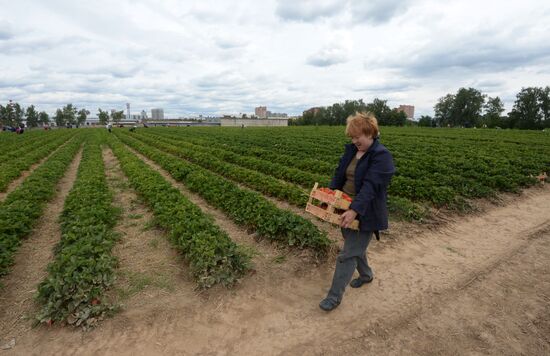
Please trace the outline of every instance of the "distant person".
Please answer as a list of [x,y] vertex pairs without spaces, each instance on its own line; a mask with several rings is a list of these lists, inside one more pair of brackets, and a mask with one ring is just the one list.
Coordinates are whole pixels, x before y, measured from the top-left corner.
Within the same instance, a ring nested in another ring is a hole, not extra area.
[[108,130],[110,134],[112,131],[112,126],[109,122],[106,126],[106,127]]
[[[366,113],[357,113],[347,118],[346,135],[351,138],[352,143],[345,145],[344,153],[340,160],[330,184],[330,188],[341,190],[353,199],[349,209],[342,214],[340,223],[342,235],[344,239],[344,246],[337,258],[336,266],[331,287],[326,298],[319,303],[320,308],[326,311],[331,311],[341,303],[345,289],[348,284],[353,288],[358,288],[367,283],[373,282],[374,274],[367,260],[366,251],[373,234],[378,236],[379,230],[388,229],[387,190],[395,170],[391,153],[379,142],[379,131],[376,118],[371,112]],[[359,221],[359,231],[348,228],[357,217]],[[356,268],[359,273],[359,277],[351,280]]]

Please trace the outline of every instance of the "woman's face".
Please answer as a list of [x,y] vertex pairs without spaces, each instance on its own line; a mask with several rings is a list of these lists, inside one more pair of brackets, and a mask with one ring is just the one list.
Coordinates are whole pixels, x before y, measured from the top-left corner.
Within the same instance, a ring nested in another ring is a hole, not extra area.
[[367,136],[363,133],[358,134],[356,133],[351,136],[352,143],[357,147],[358,151],[362,152],[366,152],[373,142],[373,138]]

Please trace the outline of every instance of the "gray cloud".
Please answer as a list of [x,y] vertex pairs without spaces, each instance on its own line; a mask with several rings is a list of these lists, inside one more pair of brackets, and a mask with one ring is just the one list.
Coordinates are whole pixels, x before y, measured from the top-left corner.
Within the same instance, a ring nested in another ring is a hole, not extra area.
[[506,44],[500,45],[489,45],[468,43],[454,47],[422,53],[407,67],[417,75],[427,75],[436,72],[440,72],[453,69],[472,71],[503,71],[516,69],[533,62],[550,56],[550,45],[535,46],[531,46],[520,48],[512,48]]
[[488,91],[497,90],[504,86],[507,83],[503,80],[488,79],[485,79],[481,80],[476,80],[472,81],[470,85],[467,86],[472,87],[479,89],[483,91]]
[[435,0],[403,1],[313,0],[299,1],[281,0],[225,2],[210,0],[158,3],[153,0],[122,0],[112,4],[104,0],[91,3],[62,0],[43,1],[11,2],[9,17],[5,12],[0,14],[0,64],[9,70],[0,72],[0,101],[13,99],[25,106],[35,104],[39,110],[51,110],[70,102],[96,113],[97,107],[123,109],[126,102],[130,102],[134,112],[161,106],[169,117],[195,113],[225,113],[252,112],[255,105],[267,105],[271,111],[300,113],[309,106],[330,104],[348,99],[389,99],[392,105],[402,103],[415,104],[421,114],[429,114],[438,98],[463,86],[471,86],[503,99],[512,97],[524,86],[543,86],[550,82],[550,47],[546,38],[550,30],[550,4],[532,0],[524,0],[497,7],[471,0],[451,0],[443,5]]
[[306,63],[313,66],[324,67],[332,66],[333,65],[348,62],[353,43],[348,32],[342,31],[333,33],[327,43],[316,53],[308,57]]
[[397,79],[397,80],[385,83],[381,83],[368,85],[361,85],[353,88],[354,91],[358,92],[362,92],[375,94],[382,93],[388,93],[408,91],[416,87],[418,85],[410,81],[404,81]]
[[530,34],[519,30],[513,32],[517,36],[512,40],[501,39],[497,30],[487,30],[474,35],[466,33],[461,37],[436,39],[416,48],[405,48],[391,49],[372,58],[364,63],[366,68],[390,68],[399,70],[405,75],[415,77],[424,77],[444,75],[464,75],[464,73],[495,73],[507,71],[518,70],[535,63],[546,60],[550,57],[550,43],[543,38],[529,38]]
[[7,40],[0,42],[0,52],[6,54],[17,55],[34,53],[56,49],[66,48],[75,48],[88,42],[86,38],[75,36],[69,36],[58,38],[50,38],[42,36],[34,38],[24,38],[20,36],[15,39],[15,35],[11,35]]
[[277,2],[276,15],[284,20],[291,21],[296,21],[311,22],[324,17],[331,17],[336,15],[345,9],[345,1],[343,5],[341,1],[333,0],[304,0],[300,1],[290,0],[278,0]]
[[321,67],[327,67],[341,63],[346,62],[347,58],[343,54],[338,51],[332,51],[328,50],[326,51],[322,51],[314,55],[310,56],[307,60],[307,64],[314,66]]
[[376,24],[380,24],[388,22],[394,17],[404,13],[409,8],[409,0],[370,0],[366,1],[357,0],[353,1],[350,1],[351,7],[351,13],[354,20],[359,22],[364,21]]
[[11,24],[9,22],[0,20],[0,41],[10,39],[14,37],[14,33],[13,33]]

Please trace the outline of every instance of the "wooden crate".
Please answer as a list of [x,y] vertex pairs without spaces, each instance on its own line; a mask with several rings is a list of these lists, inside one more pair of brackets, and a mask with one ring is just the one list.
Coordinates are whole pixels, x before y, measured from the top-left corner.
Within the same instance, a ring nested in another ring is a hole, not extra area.
[[[315,184],[309,196],[309,200],[306,206],[306,211],[325,221],[338,225],[340,224],[340,214],[336,213],[336,209],[346,210],[349,209],[350,203],[342,197],[342,191],[336,189],[334,195],[329,194],[318,189],[318,183]],[[354,220],[351,224],[350,229],[359,230],[359,220]],[[328,208],[324,209],[314,204],[314,199],[322,203],[326,203]]]

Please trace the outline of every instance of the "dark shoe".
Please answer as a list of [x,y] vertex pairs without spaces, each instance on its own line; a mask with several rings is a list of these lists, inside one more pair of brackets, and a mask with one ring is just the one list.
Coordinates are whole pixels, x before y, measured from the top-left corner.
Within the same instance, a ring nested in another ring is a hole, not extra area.
[[335,302],[327,298],[327,299],[322,300],[319,305],[320,308],[325,311],[330,311],[336,308],[340,303],[341,302]]
[[353,279],[350,283],[350,286],[353,288],[358,288],[365,284],[372,282],[373,278],[372,276],[369,280],[364,280],[360,278]]

